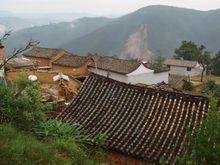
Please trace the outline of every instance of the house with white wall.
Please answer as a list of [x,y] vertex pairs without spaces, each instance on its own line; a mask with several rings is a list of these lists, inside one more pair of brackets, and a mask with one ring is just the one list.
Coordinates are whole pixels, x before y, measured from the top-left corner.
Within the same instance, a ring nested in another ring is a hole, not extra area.
[[[197,76],[202,74],[203,68],[197,61],[191,61],[179,59],[166,59],[164,63],[168,67],[170,68],[170,72],[168,72],[172,75],[187,76]],[[206,74],[205,72],[204,74]]]
[[157,72],[152,69],[142,62],[137,60],[127,60],[121,59],[114,57],[103,56],[95,55],[91,56],[90,54],[90,57],[92,57],[94,62],[88,66],[90,72],[114,79],[121,82],[132,84],[136,84],[141,83],[149,85],[156,84],[161,82],[165,82],[168,83],[168,78],[169,72],[168,70],[164,70],[160,72]]

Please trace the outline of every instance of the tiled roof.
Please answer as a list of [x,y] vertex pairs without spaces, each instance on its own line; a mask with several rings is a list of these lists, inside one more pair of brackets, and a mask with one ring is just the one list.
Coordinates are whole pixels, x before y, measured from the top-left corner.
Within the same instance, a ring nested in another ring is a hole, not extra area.
[[7,64],[11,64],[13,68],[28,67],[32,67],[37,66],[37,62],[35,61],[33,61],[23,57],[16,57],[18,58],[13,58],[7,62],[9,63]]
[[155,69],[152,65],[151,63],[143,63],[143,65],[147,68],[152,69],[150,70],[154,70],[154,73],[159,73],[171,71],[169,70],[171,69],[166,66],[163,66],[159,68],[157,68]]
[[55,64],[64,66],[75,67],[79,67],[86,63],[87,59],[87,58],[83,56],[71,55],[64,55],[52,63]]
[[192,67],[192,68],[196,66],[198,63],[197,61],[191,61],[185,60],[171,59],[166,59],[164,63],[166,65],[174,66],[187,67]]
[[162,90],[174,92],[183,93],[183,91],[177,89],[172,87],[172,86],[164,82],[159,83],[155,84],[154,84],[150,86],[147,87],[160,90]]
[[139,87],[122,83],[117,81],[93,74],[90,74],[82,86],[78,94],[69,106],[56,117],[57,118],[72,123],[78,123],[83,126],[82,130],[84,134],[93,137],[99,133],[106,135],[106,142],[104,148],[115,151],[151,162],[158,161],[163,155],[169,164],[174,163],[176,156],[182,155],[183,153],[186,142],[186,128],[193,128],[196,122],[200,122],[205,116],[208,110],[208,98],[200,96],[195,96],[179,93]]
[[101,69],[118,73],[122,74],[126,74],[130,73],[135,70],[139,67],[141,63],[139,61],[135,60],[125,60],[114,57],[105,56],[95,55],[89,55],[89,57],[92,57],[94,61],[90,66],[94,68],[97,67],[99,69]]
[[34,48],[24,53],[23,55],[29,57],[37,57],[42,58],[49,59],[53,56],[58,54],[60,52],[64,50],[62,49],[47,48],[39,47],[34,47]]

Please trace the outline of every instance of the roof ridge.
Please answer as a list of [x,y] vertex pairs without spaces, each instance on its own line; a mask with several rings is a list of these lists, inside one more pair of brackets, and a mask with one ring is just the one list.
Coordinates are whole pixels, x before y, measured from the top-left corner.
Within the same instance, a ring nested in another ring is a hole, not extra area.
[[104,76],[100,75],[90,72],[88,77],[91,76],[100,78],[106,81],[113,82],[114,82],[121,85],[125,87],[136,89],[139,89],[144,91],[157,92],[161,94],[174,94],[175,96],[180,95],[183,97],[185,96],[186,97],[197,97],[203,99],[207,99],[209,98],[202,95],[199,95],[183,93],[172,91],[168,91],[160,89],[155,89],[148,87],[144,87],[138,86],[131,84],[129,84],[115,80],[115,79],[108,78]]

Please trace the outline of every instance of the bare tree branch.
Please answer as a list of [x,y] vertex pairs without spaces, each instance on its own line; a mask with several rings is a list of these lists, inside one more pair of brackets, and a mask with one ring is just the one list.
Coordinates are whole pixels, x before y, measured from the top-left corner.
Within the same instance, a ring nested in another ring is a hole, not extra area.
[[13,30],[9,30],[7,31],[6,31],[2,37],[0,39],[0,43],[2,43],[11,35],[12,31]]
[[14,50],[11,56],[5,60],[3,64],[0,64],[0,69],[2,69],[8,62],[10,60],[15,57],[16,57],[21,54],[33,47],[37,46],[40,42],[39,41],[35,41],[31,39],[29,39],[31,40],[27,43],[25,47],[17,49],[14,49]]

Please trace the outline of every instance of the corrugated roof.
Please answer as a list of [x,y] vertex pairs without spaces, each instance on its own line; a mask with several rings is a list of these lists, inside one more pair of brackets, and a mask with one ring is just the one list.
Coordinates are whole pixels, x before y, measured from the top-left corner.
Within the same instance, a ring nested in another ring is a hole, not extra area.
[[106,135],[106,142],[103,147],[109,150],[113,150],[125,154],[151,162],[158,162],[163,155],[169,164],[174,164],[177,156],[181,156],[184,151],[184,147],[186,143],[186,129],[194,127],[196,123],[201,121],[205,116],[209,108],[208,100],[206,97],[196,96],[180,93],[147,88],[143,88],[123,83],[104,77],[93,74],[90,74],[82,86],[78,94],[69,106],[56,117],[70,123],[78,123],[82,125],[83,134],[90,136],[92,138],[94,137],[99,133]]
[[53,64],[65,66],[74,67],[79,67],[86,63],[87,59],[87,58],[83,56],[71,55],[64,55],[58,59],[57,60],[53,62]]
[[34,48],[24,53],[23,55],[29,57],[36,57],[49,59],[53,56],[58,54],[60,52],[65,50],[61,49],[48,48],[38,47],[34,47]]
[[114,57],[107,56],[93,55],[89,55],[89,57],[92,57],[94,61],[95,62],[88,66],[95,68],[96,66],[99,69],[101,69],[118,73],[122,74],[126,74],[130,73],[138,68],[141,64],[142,63],[137,60],[127,60],[121,59]]
[[188,67],[192,67],[193,68],[194,66],[195,68],[198,63],[197,61],[191,61],[185,60],[171,59],[166,59],[164,63],[164,64],[172,66]]

